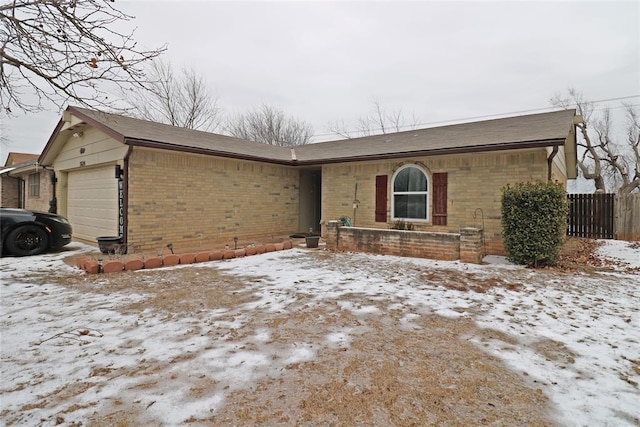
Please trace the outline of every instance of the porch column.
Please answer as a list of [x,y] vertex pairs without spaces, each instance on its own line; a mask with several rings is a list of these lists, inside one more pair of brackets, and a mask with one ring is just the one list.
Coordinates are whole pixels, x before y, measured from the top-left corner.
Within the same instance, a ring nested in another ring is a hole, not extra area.
[[326,223],[326,232],[324,237],[326,244],[326,249],[331,250],[337,250],[338,248],[339,228],[340,222],[336,220],[331,220]]

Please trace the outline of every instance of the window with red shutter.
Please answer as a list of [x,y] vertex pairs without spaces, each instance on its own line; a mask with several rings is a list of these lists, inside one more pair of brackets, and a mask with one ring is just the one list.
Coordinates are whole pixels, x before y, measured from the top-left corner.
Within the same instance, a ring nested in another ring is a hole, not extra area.
[[433,214],[432,225],[447,225],[447,186],[448,174],[446,173],[434,173],[432,177],[433,181],[432,185],[433,191],[433,197],[432,201],[433,207]]
[[376,191],[375,214],[375,222],[387,222],[387,175],[377,175],[376,178]]

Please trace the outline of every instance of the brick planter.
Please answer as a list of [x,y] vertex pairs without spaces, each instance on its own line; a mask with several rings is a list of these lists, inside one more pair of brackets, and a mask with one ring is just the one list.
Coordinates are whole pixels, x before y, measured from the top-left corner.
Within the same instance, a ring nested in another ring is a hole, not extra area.
[[118,257],[118,259],[108,259],[101,263],[96,259],[88,256],[80,255],[75,261],[77,268],[84,270],[87,274],[110,273],[159,268],[165,266],[174,266],[180,264],[190,264],[196,262],[216,261],[226,259],[232,259],[247,256],[262,254],[269,252],[291,249],[293,246],[291,240],[286,240],[280,243],[270,243],[266,245],[248,246],[244,248],[234,249],[218,250],[207,252],[176,254],[169,254],[162,256],[156,256],[136,258],[130,256],[122,260]]
[[342,226],[336,221],[328,221],[326,228],[325,239],[329,250],[360,252],[434,259],[441,260],[460,260],[464,262],[481,263],[483,257],[482,230],[474,228],[463,228],[460,233],[429,232],[367,228],[349,227]]

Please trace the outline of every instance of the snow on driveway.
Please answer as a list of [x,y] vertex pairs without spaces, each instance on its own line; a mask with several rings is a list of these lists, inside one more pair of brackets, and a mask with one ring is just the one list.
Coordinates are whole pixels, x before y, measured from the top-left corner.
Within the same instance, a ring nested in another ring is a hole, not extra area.
[[[131,292],[81,292],[79,286],[99,286],[111,279],[104,276],[87,276],[62,262],[63,257],[90,249],[74,243],[67,252],[26,258],[4,258],[0,260],[1,332],[0,417],[6,424],[27,425],[84,422],[102,406],[131,401],[146,405],[146,419],[137,421],[166,425],[180,425],[221,409],[230,392],[254,386],[261,378],[280,375],[284,366],[316,359],[319,346],[306,341],[284,348],[272,345],[273,330],[265,326],[241,341],[229,339],[251,319],[252,310],[287,312],[297,300],[335,301],[340,309],[359,316],[401,311],[408,326],[424,313],[474,320],[480,327],[501,332],[489,337],[469,337],[477,346],[503,360],[506,365],[543,390],[554,406],[556,423],[569,426],[637,426],[640,422],[640,275],[620,272],[605,272],[590,274],[525,269],[491,256],[491,264],[477,265],[417,259],[294,249],[244,258],[163,269],[164,274],[181,271],[196,275],[208,268],[243,281],[236,293],[245,299],[236,307],[194,308],[191,315],[176,317],[144,307],[147,296],[143,287]],[[623,261],[630,267],[640,267],[640,250],[624,242],[610,241],[600,248],[600,255]],[[220,387],[195,399],[181,388],[163,386],[162,376],[183,381],[193,389],[205,381],[204,372]],[[323,343],[326,347],[349,346],[353,332],[348,327],[328,332]],[[224,331],[214,340],[202,330]],[[151,360],[167,360],[160,373]],[[124,273],[133,281],[145,273]],[[70,276],[76,280],[76,286],[64,285]],[[164,286],[161,278],[147,286]],[[139,303],[138,310],[121,310]],[[348,296],[360,295],[357,303]]]

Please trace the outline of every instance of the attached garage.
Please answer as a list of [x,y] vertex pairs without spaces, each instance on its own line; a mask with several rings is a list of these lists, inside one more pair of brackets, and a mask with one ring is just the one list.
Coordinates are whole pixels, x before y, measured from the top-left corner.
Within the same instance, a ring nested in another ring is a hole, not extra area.
[[119,196],[124,194],[118,187],[120,181],[115,174],[117,168],[121,168],[129,147],[124,144],[119,135],[113,135],[108,129],[88,125],[84,119],[65,112],[39,160],[40,165],[55,170],[54,183],[58,213],[68,218],[73,228],[73,238],[93,245],[97,244],[97,237],[107,236],[111,237],[124,235],[123,217],[120,212],[124,198]]
[[68,172],[67,181],[67,216],[73,227],[74,238],[81,239],[92,243],[96,243],[96,238],[102,236],[118,236],[118,181],[114,176],[114,165],[104,166],[78,170]]

